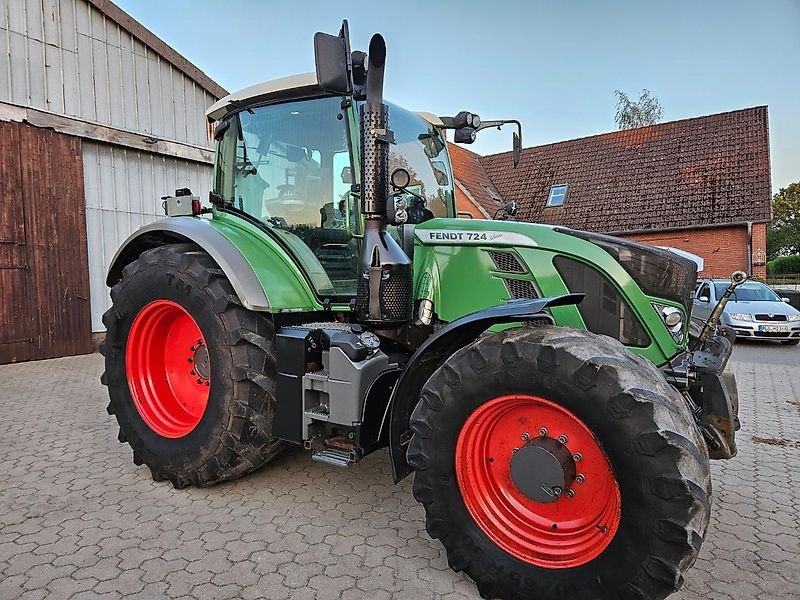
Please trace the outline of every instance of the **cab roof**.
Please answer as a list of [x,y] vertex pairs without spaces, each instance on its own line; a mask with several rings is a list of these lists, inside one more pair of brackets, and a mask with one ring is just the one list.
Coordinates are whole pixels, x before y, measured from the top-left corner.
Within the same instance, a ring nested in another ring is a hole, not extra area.
[[240,104],[249,104],[256,101],[289,98],[309,93],[322,92],[315,73],[311,72],[284,77],[256,84],[228,95],[216,102],[206,112],[206,116],[210,122],[222,120],[228,113],[237,109]]
[[[310,72],[280,78],[256,84],[230,94],[222,98],[207,109],[206,116],[209,122],[220,121],[229,113],[238,109],[240,105],[263,101],[286,99],[324,92],[317,81],[316,73]],[[439,117],[429,112],[416,112],[418,116],[435,127],[442,127],[443,123]]]

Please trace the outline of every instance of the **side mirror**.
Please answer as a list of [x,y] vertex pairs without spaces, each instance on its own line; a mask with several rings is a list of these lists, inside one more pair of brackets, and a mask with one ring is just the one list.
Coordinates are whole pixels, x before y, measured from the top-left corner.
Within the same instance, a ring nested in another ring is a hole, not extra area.
[[513,166],[516,167],[519,163],[521,159],[522,145],[520,136],[517,132],[513,132],[513,145],[512,152]]
[[698,299],[699,301],[704,303],[708,303],[710,299],[708,296],[700,296]]
[[352,93],[352,83],[349,41],[349,30],[347,21],[345,20],[338,36],[317,32],[314,37],[315,65],[317,80],[319,84],[324,90],[337,94],[346,95]]
[[791,300],[790,299],[786,297],[782,297],[782,300],[784,303],[791,304]]
[[393,187],[399,190],[405,190],[410,185],[411,179],[409,171],[402,167],[398,167],[391,172],[390,180]]

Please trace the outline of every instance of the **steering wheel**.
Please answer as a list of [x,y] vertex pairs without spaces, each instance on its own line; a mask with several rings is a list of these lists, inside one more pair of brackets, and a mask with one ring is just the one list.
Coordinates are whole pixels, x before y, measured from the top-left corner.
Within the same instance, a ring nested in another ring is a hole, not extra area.
[[279,198],[288,195],[293,194],[295,190],[295,186],[291,184],[283,184],[278,186],[277,185],[278,195]]

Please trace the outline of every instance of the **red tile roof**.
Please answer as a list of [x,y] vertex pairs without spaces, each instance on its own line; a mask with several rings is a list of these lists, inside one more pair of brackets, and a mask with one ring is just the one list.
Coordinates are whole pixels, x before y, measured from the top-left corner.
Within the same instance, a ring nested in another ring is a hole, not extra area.
[[[565,225],[569,227],[613,233],[694,227],[749,222],[763,222],[771,220],[771,195],[767,106],[757,107],[609,133],[525,149],[519,167],[513,168],[509,152],[479,158],[481,165],[505,201],[516,200],[519,206],[517,218],[521,220]],[[568,184],[566,199],[562,207],[545,207],[552,185]],[[454,167],[456,179],[462,179],[461,161],[455,160]],[[473,168],[465,179],[473,179]]]
[[448,143],[448,148],[451,164],[456,182],[456,194],[463,193],[471,203],[480,209],[484,214],[474,216],[491,218],[501,205],[501,197],[480,162],[481,156],[453,143]]

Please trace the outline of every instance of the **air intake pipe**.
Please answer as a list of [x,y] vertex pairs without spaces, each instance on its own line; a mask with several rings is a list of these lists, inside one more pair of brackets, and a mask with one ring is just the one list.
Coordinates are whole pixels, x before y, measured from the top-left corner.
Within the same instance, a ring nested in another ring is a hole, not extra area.
[[375,326],[400,324],[411,320],[413,305],[413,277],[411,261],[398,244],[387,232],[386,206],[389,193],[389,146],[394,142],[393,134],[389,128],[388,108],[383,102],[383,86],[386,51],[384,39],[380,34],[375,34],[370,41],[366,82],[366,101],[360,109],[361,151],[361,201],[365,224],[359,260],[359,271],[355,312],[356,319]]

